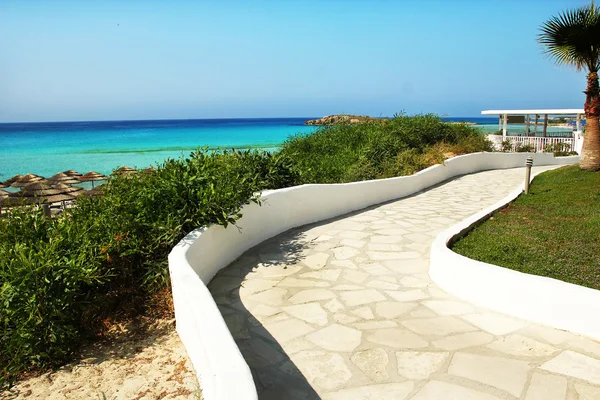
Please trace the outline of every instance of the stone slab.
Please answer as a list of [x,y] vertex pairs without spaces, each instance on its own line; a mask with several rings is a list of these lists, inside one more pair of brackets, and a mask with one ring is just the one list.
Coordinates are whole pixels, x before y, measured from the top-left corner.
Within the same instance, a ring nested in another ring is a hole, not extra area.
[[600,360],[572,351],[568,350],[561,353],[552,359],[540,366],[540,369],[559,374],[569,376],[587,381],[600,386]]
[[404,351],[400,352],[396,352],[397,368],[398,374],[410,380],[418,380],[427,379],[441,367],[448,357],[449,353],[447,352],[425,352]]
[[489,385],[505,391],[516,397],[520,397],[526,383],[531,366],[527,362],[501,357],[496,357],[465,353],[455,353],[448,370],[449,374],[458,376],[469,379]]

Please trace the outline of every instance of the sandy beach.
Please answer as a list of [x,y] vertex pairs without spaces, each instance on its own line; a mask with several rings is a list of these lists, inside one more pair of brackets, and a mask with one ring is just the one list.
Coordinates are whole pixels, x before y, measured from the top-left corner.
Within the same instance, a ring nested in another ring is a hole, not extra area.
[[95,342],[84,346],[78,359],[54,371],[21,381],[9,390],[0,394],[0,399],[57,400],[63,399],[142,400],[167,399],[201,400],[202,395],[190,361],[182,344],[174,328],[174,320],[163,320],[146,332],[109,342]]

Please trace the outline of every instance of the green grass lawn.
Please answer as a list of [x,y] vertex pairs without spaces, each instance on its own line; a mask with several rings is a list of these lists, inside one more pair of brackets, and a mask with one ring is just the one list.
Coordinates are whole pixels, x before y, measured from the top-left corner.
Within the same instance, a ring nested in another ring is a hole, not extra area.
[[545,276],[600,290],[600,172],[584,172],[577,166],[568,166],[538,175],[531,186],[529,195],[522,195],[506,208],[497,212],[487,221],[477,227],[453,246],[453,251],[470,258],[531,274]]

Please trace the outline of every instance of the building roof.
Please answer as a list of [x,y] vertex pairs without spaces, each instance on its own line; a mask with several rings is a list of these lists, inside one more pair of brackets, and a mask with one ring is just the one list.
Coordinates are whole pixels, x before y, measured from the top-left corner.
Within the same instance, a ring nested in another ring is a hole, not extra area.
[[505,114],[510,115],[545,114],[558,115],[568,115],[585,114],[584,109],[527,109],[523,110],[485,110],[480,113],[483,115],[501,115]]

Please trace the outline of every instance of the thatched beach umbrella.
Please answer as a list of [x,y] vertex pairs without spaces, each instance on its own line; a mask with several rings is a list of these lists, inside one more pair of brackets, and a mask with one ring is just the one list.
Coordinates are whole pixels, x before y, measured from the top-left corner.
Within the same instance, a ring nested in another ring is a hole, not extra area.
[[147,168],[143,170],[142,169],[142,173],[147,174],[151,174],[155,172],[156,172],[156,168],[152,166],[151,166]]
[[81,196],[92,196],[90,197],[97,196],[101,196],[104,194],[103,189],[104,189],[104,185],[100,185],[96,187],[88,190],[86,190],[80,193]]
[[45,178],[41,176],[33,174],[26,174],[10,184],[13,187],[23,187],[32,183],[36,182],[43,181]]
[[13,197],[36,197],[43,196],[41,197],[49,196],[62,193],[60,189],[53,188],[49,183],[37,181],[38,182],[33,182],[23,186],[19,192],[11,193],[10,196]]
[[71,184],[80,183],[80,180],[75,177],[73,177],[69,176],[62,172],[60,172],[49,178],[48,177],[47,182],[52,185],[54,185],[60,183],[67,184]]
[[3,183],[5,186],[6,187],[11,186],[11,184],[22,178],[22,175],[18,174],[14,176],[3,182]]
[[58,183],[51,186],[55,189],[59,189],[64,193],[69,194],[75,197],[79,196],[85,190],[81,187],[71,186],[67,184],[62,183]]
[[72,170],[63,171],[62,173],[70,177],[81,177],[82,175],[82,174],[76,171],[71,169]]
[[5,183],[0,182],[0,188],[4,188],[8,186],[4,184]]
[[129,175],[136,174],[139,172],[135,169],[127,166],[122,166],[114,171],[111,175],[116,176],[127,176]]
[[110,179],[106,176],[96,172],[92,171],[89,172],[79,177],[79,181],[83,182],[90,181],[92,182],[92,187],[94,187],[94,182],[97,181],[101,181]]

